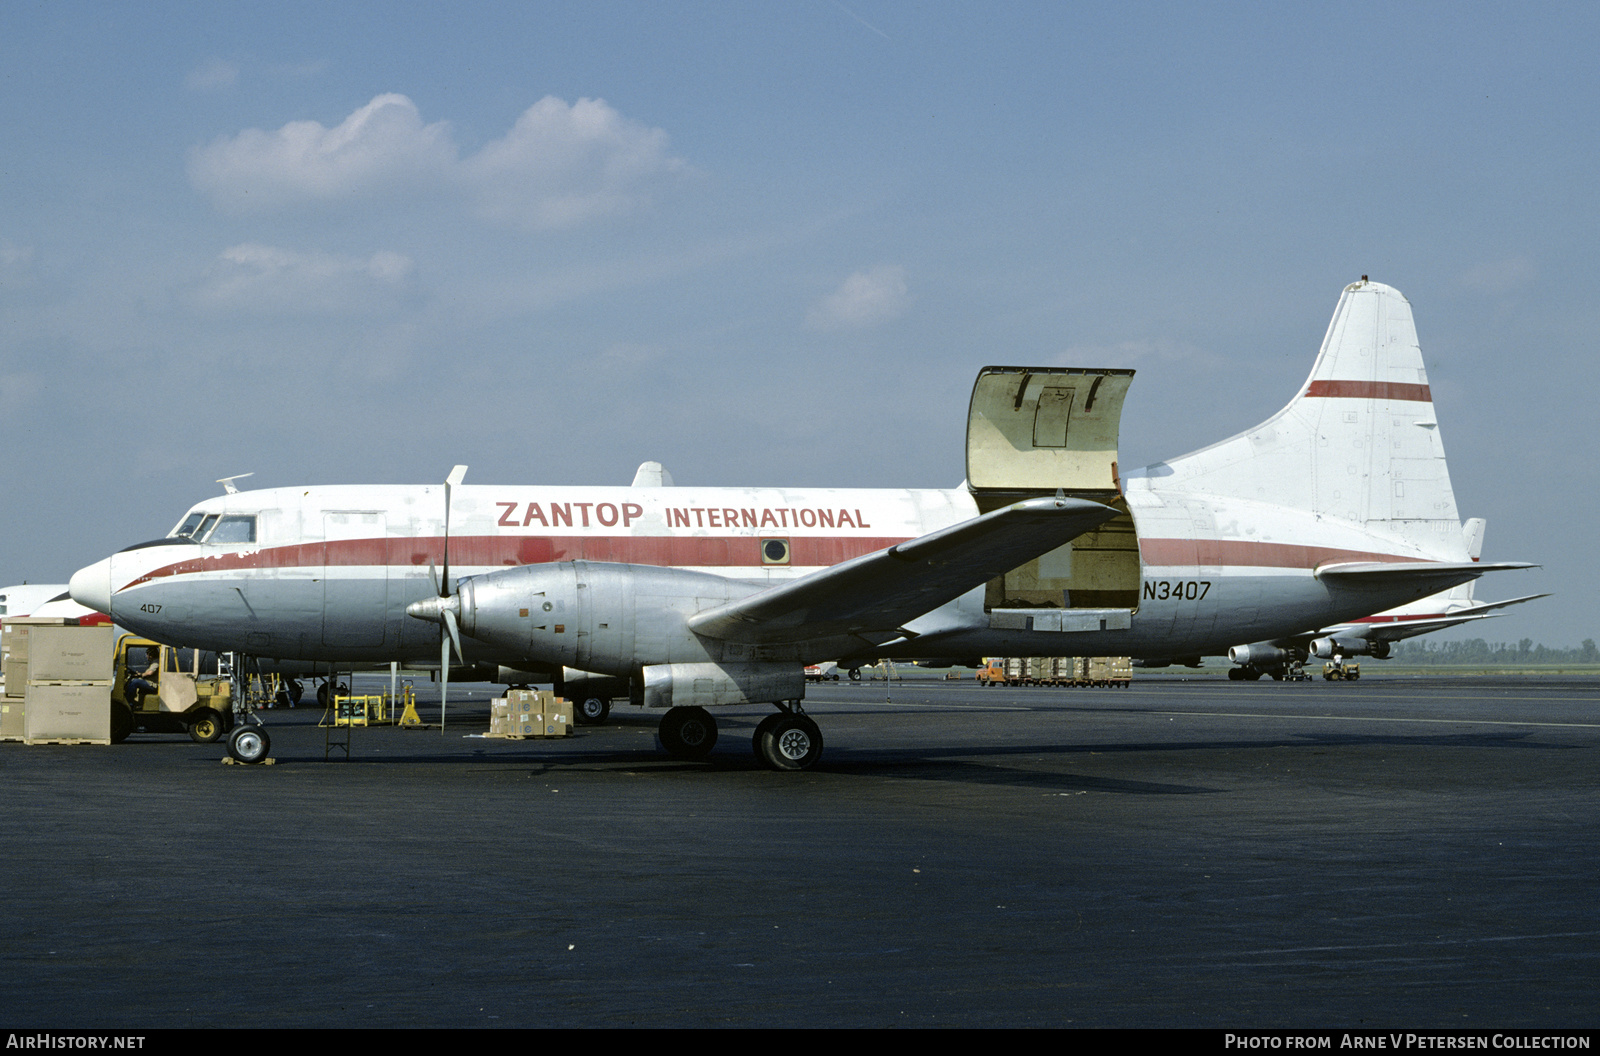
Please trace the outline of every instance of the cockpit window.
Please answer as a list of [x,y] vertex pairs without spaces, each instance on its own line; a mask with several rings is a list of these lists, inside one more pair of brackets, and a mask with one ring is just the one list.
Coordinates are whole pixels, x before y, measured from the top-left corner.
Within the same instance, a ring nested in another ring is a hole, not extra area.
[[170,533],[168,537],[177,538],[193,538],[195,532],[205,515],[199,512],[193,512],[188,515],[183,522]]
[[251,543],[256,542],[256,517],[247,515],[231,515],[222,517],[204,541],[214,544],[228,544]]
[[204,542],[220,518],[220,515],[212,514],[204,517],[201,523],[189,537],[196,542]]

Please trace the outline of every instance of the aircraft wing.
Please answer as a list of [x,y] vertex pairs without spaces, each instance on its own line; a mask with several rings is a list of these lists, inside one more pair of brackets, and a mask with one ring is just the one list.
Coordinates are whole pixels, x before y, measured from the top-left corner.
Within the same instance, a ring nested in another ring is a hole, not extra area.
[[795,642],[842,634],[898,633],[901,625],[1024,563],[1061,546],[1117,515],[1114,509],[1090,500],[1059,497],[1027,500],[871,554],[864,555],[751,596],[696,614],[688,623],[697,634],[744,643],[765,644]]
[[1547,596],[1549,594],[1535,594],[1493,603],[1477,603],[1470,608],[1449,614],[1441,614],[1425,618],[1408,618],[1389,620],[1365,620],[1320,632],[1318,636],[1358,637],[1372,641],[1396,641],[1479,620],[1494,618],[1499,614],[1493,611]]

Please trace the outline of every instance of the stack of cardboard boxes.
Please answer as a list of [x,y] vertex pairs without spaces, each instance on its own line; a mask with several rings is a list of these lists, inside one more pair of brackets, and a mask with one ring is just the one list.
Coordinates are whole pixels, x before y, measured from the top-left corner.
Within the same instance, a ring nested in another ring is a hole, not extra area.
[[24,708],[28,674],[28,644],[32,628],[20,619],[13,618],[0,625],[0,675],[4,680],[4,691],[0,698],[0,741],[22,741],[24,734]]
[[114,628],[109,625],[79,627],[70,619],[33,618],[8,619],[0,630],[6,689],[0,708],[0,738],[35,743],[110,743],[111,694],[113,683]]
[[572,734],[572,714],[570,704],[549,690],[511,689],[506,696],[491,700],[491,724],[489,736],[510,738],[563,737]]

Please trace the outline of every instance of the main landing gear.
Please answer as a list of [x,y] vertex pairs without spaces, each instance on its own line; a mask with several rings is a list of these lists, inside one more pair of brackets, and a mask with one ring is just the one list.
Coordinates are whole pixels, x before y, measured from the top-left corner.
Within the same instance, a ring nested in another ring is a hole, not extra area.
[[658,735],[663,748],[673,757],[697,760],[708,756],[717,741],[718,733],[716,720],[702,707],[673,707],[663,716],[658,728]]
[[610,699],[592,695],[585,695],[578,699],[574,707],[574,721],[579,725],[602,725],[606,723],[610,710]]
[[[761,720],[753,735],[752,746],[757,758],[770,769],[782,771],[804,770],[814,766],[823,751],[823,737],[817,724],[800,710],[800,702],[796,700],[777,704],[780,711]],[[706,709],[699,707],[673,707],[664,715],[658,728],[660,743],[667,753],[677,758],[699,760],[707,757],[718,739],[717,722]]]
[[819,727],[811,718],[800,711],[798,701],[793,701],[779,713],[767,716],[757,726],[751,743],[757,758],[770,769],[785,771],[809,769],[819,759],[823,748],[823,739]]

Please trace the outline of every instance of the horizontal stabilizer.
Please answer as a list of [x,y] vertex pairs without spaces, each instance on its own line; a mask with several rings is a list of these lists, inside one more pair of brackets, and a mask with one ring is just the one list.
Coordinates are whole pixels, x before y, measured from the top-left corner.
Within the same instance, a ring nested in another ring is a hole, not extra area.
[[1117,510],[1089,500],[1060,497],[1029,499],[918,538],[840,564],[694,616],[689,625],[697,634],[745,643],[768,644],[804,641],[838,635],[890,632],[991,579],[1059,547],[1116,516]]
[[1473,579],[1486,572],[1538,567],[1532,563],[1514,562],[1489,563],[1473,562],[1440,562],[1414,561],[1410,562],[1351,562],[1322,565],[1313,573],[1321,581],[1356,588],[1370,586],[1387,588],[1407,582],[1427,587],[1430,594]]

